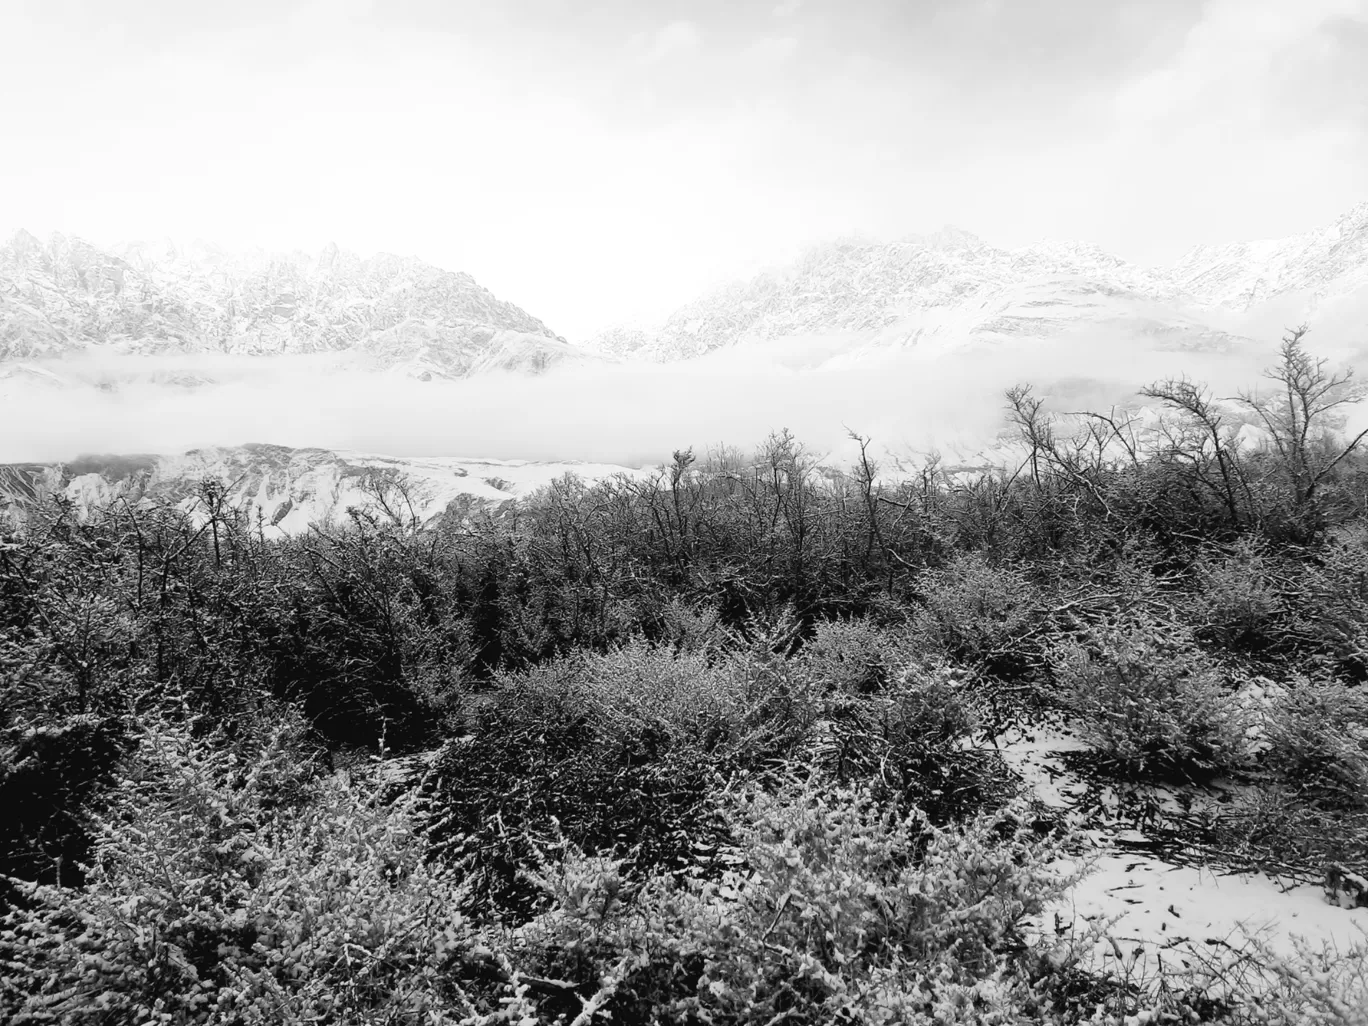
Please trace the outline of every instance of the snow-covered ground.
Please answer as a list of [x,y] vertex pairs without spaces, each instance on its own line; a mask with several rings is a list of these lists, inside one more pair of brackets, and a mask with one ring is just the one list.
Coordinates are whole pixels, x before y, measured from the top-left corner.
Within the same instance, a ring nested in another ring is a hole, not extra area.
[[1074,922],[1111,922],[1107,932],[1126,949],[1142,943],[1150,953],[1212,942],[1238,947],[1255,937],[1280,954],[1293,954],[1293,937],[1299,937],[1318,947],[1325,943],[1342,951],[1368,938],[1368,908],[1347,909],[1331,903],[1320,886],[1288,885],[1261,874],[1225,873],[1215,868],[1170,865],[1157,858],[1105,851],[1105,846],[1092,863],[1092,871],[1071,890],[1067,905],[1058,910],[1062,919]]
[[1099,969],[1116,960],[1117,947],[1133,964],[1121,968],[1133,978],[1152,978],[1160,958],[1170,968],[1187,954],[1201,953],[1204,961],[1256,942],[1281,955],[1293,955],[1298,938],[1316,951],[1324,947],[1343,952],[1368,941],[1368,908],[1345,908],[1331,902],[1319,886],[1280,881],[1260,873],[1232,873],[1218,866],[1176,865],[1150,854],[1121,850],[1121,841],[1143,841],[1141,831],[1086,829],[1081,815],[1071,815],[1082,796],[1097,790],[1066,767],[1063,755],[1088,749],[1085,743],[1066,729],[1044,727],[1024,733],[1002,747],[1002,756],[1035,796],[1079,825],[1090,847],[1072,861],[1059,864],[1060,872],[1087,871],[1057,906],[1049,910],[1037,924],[1046,938],[1058,937],[1062,943],[1093,937],[1091,955]]

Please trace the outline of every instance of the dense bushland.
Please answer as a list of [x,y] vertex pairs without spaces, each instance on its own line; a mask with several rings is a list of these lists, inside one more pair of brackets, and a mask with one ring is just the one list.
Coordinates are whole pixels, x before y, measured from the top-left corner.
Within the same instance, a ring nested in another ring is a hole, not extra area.
[[[998,751],[1009,729],[1062,722],[1088,745],[1087,770],[1117,792],[1234,782],[1235,792],[1166,824],[1203,857],[1315,878],[1368,873],[1368,517],[1364,461],[1335,419],[1354,387],[1313,359],[1295,333],[1272,374],[1281,391],[1223,406],[1192,382],[1162,382],[1147,390],[1171,418],[1144,429],[1118,412],[1061,420],[1023,388],[1007,396],[1021,463],[999,472],[926,465],[887,476],[866,455],[846,472],[823,467],[785,432],[754,451],[677,452],[653,479],[561,480],[527,500],[415,524],[392,483],[377,480],[375,503],[298,538],[276,539],[210,481],[193,504],[78,510],[58,500],[32,508],[0,542],[0,857],[6,915],[0,934],[0,1010],[13,1023],[577,1022],[735,1023],[1121,1021],[1140,1012],[1230,1022],[1352,1021],[1364,976],[1264,958],[1232,995],[1226,965],[1145,990],[1087,969],[1088,938],[1040,940],[1027,926],[1070,882],[1057,860],[1074,844],[1059,814],[1027,796]],[[1262,447],[1236,444],[1240,412],[1265,432]]]

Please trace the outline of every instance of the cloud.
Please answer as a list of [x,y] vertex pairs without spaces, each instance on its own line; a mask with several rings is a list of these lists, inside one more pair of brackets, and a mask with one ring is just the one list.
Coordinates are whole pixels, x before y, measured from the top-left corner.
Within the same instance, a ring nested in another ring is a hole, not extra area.
[[645,63],[656,63],[679,54],[695,50],[701,45],[703,37],[700,28],[696,23],[686,20],[677,20],[664,25],[650,40],[639,60]]
[[1368,80],[1368,68],[1351,52],[1356,40],[1350,27],[1368,22],[1368,0],[1307,0],[1293,4],[1277,0],[1210,0],[1171,61],[1124,84],[1115,94],[1116,114],[1123,123],[1157,126],[1190,134],[1218,120],[1234,128],[1256,126],[1272,121],[1288,128],[1278,113],[1290,109],[1302,117],[1333,116],[1335,109],[1329,90],[1318,88],[1326,62],[1337,63],[1343,55],[1351,57],[1360,89]]
[[792,58],[798,51],[800,44],[797,38],[790,35],[784,36],[767,36],[759,39],[747,46],[741,53],[742,60],[760,63],[779,63]]
[[[1002,426],[1003,389],[1032,381],[1044,391],[1061,379],[1072,381],[1070,403],[1104,410],[1152,379],[1185,372],[1230,389],[1253,381],[1271,349],[1217,356],[1153,352],[1126,331],[1104,329],[1048,342],[949,355],[883,350],[839,363],[826,358],[851,345],[852,336],[800,338],[729,350],[677,365],[634,364],[564,367],[535,378],[499,374],[448,382],[418,382],[398,376],[335,370],[333,354],[263,359],[223,357],[93,358],[50,365],[73,383],[63,390],[0,380],[0,462],[66,460],[84,452],[178,452],[197,447],[258,441],[410,456],[437,455],[655,465],[677,448],[756,444],[772,431],[786,427],[814,451],[841,464],[851,456],[848,427],[873,437],[880,448],[904,454],[939,450],[952,460],[992,440]],[[216,383],[187,389],[150,380],[153,373],[202,374]],[[94,387],[100,381],[117,384],[113,391]]]
[[1143,71],[1081,89],[1071,117],[1075,126],[1043,124],[1037,140],[1023,139],[1014,160],[1014,199],[1030,199],[1020,214],[985,189],[979,161],[967,161],[962,188],[980,186],[984,234],[1002,236],[1034,220],[1055,222],[1054,234],[1091,239],[1130,261],[1164,265],[1195,245],[1293,235],[1329,221],[1365,198],[1363,168],[1368,165],[1367,60],[1355,56],[1356,36],[1344,27],[1368,19],[1368,0],[1309,0],[1295,5],[1278,0],[1210,0],[1169,51],[1152,53]]
[[[17,40],[0,63],[0,94],[26,97],[6,110],[6,147],[19,157],[0,166],[0,220],[109,242],[166,234],[206,237],[232,247],[316,248],[332,238],[347,249],[400,251],[465,272],[576,341],[623,317],[662,317],[714,282],[822,238],[857,230],[884,238],[956,224],[1002,246],[1022,245],[1042,236],[1090,239],[1134,261],[1165,262],[1195,243],[1291,234],[1325,222],[1363,198],[1368,154],[1368,56],[1362,0],[1252,0],[1117,2],[1038,0],[1016,4],[814,0],[680,7],[688,21],[631,0],[517,0],[477,6],[418,0],[397,5],[334,0],[354,17],[320,17],[330,0],[245,0],[239,5],[32,3],[16,15],[0,0],[0,38]],[[90,115],[109,96],[138,97],[115,120]],[[150,160],[147,139],[164,140]]]
[[345,32],[351,23],[373,16],[376,0],[304,0],[298,6],[288,10],[282,20],[280,31],[297,34],[306,38],[320,34]]

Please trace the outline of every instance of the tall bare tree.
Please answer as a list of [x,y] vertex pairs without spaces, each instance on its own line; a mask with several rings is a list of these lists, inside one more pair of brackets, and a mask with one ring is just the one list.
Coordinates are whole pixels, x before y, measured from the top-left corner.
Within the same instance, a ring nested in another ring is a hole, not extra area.
[[1165,456],[1188,464],[1196,480],[1214,494],[1224,506],[1232,524],[1238,527],[1241,523],[1241,496],[1253,511],[1252,495],[1235,451],[1233,430],[1225,420],[1226,412],[1210,394],[1206,386],[1182,377],[1158,381],[1141,390],[1142,395],[1160,402],[1181,415],[1183,422],[1176,427],[1170,423],[1164,426]]
[[1363,401],[1366,386],[1355,382],[1352,369],[1330,370],[1326,359],[1312,356],[1303,345],[1308,326],[1303,325],[1289,332],[1282,341],[1279,361],[1264,374],[1276,387],[1270,392],[1242,391],[1235,400],[1255,414],[1271,437],[1271,442],[1289,482],[1294,508],[1302,508],[1312,501],[1318,489],[1339,463],[1355,451],[1368,435],[1368,428],[1347,440],[1340,433],[1346,421],[1345,408]]

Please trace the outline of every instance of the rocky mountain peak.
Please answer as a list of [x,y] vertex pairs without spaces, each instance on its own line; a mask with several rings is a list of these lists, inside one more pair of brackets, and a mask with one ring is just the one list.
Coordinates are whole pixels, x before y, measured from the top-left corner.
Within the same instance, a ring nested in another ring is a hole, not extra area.
[[863,238],[843,239],[812,248],[792,264],[725,286],[678,309],[658,331],[608,332],[587,344],[600,352],[665,361],[691,357],[737,344],[805,335],[853,334],[852,345],[922,345],[932,339],[967,345],[1045,338],[1089,324],[1120,326],[1175,348],[1227,348],[1239,340],[1208,324],[1203,313],[1225,305],[1246,308],[1290,291],[1315,299],[1368,287],[1368,202],[1321,228],[1289,239],[1198,248],[1170,268],[1148,268],[1126,262],[1091,242],[1049,240],[1010,251],[995,247],[971,233],[948,226],[934,233],[883,243]]
[[45,243],[22,231],[0,250],[0,360],[60,356],[101,349],[127,354],[212,352],[261,354],[358,351],[385,368],[399,368],[422,378],[461,376],[494,356],[501,366],[523,353],[538,368],[563,358],[568,347],[544,323],[510,302],[498,299],[466,273],[443,270],[415,258],[383,253],[363,259],[330,244],[320,254],[254,252],[230,253],[208,242],[160,239],[104,249],[55,233]]
[[319,254],[316,264],[316,271],[325,272],[332,270],[338,261],[341,251],[336,242],[329,242]]
[[17,261],[31,259],[42,249],[42,243],[38,238],[26,230],[21,229],[16,231],[0,252],[7,254]]
[[913,235],[905,237],[902,241],[925,248],[963,255],[972,255],[982,253],[990,248],[979,236],[951,225],[945,225],[938,231],[925,235]]

